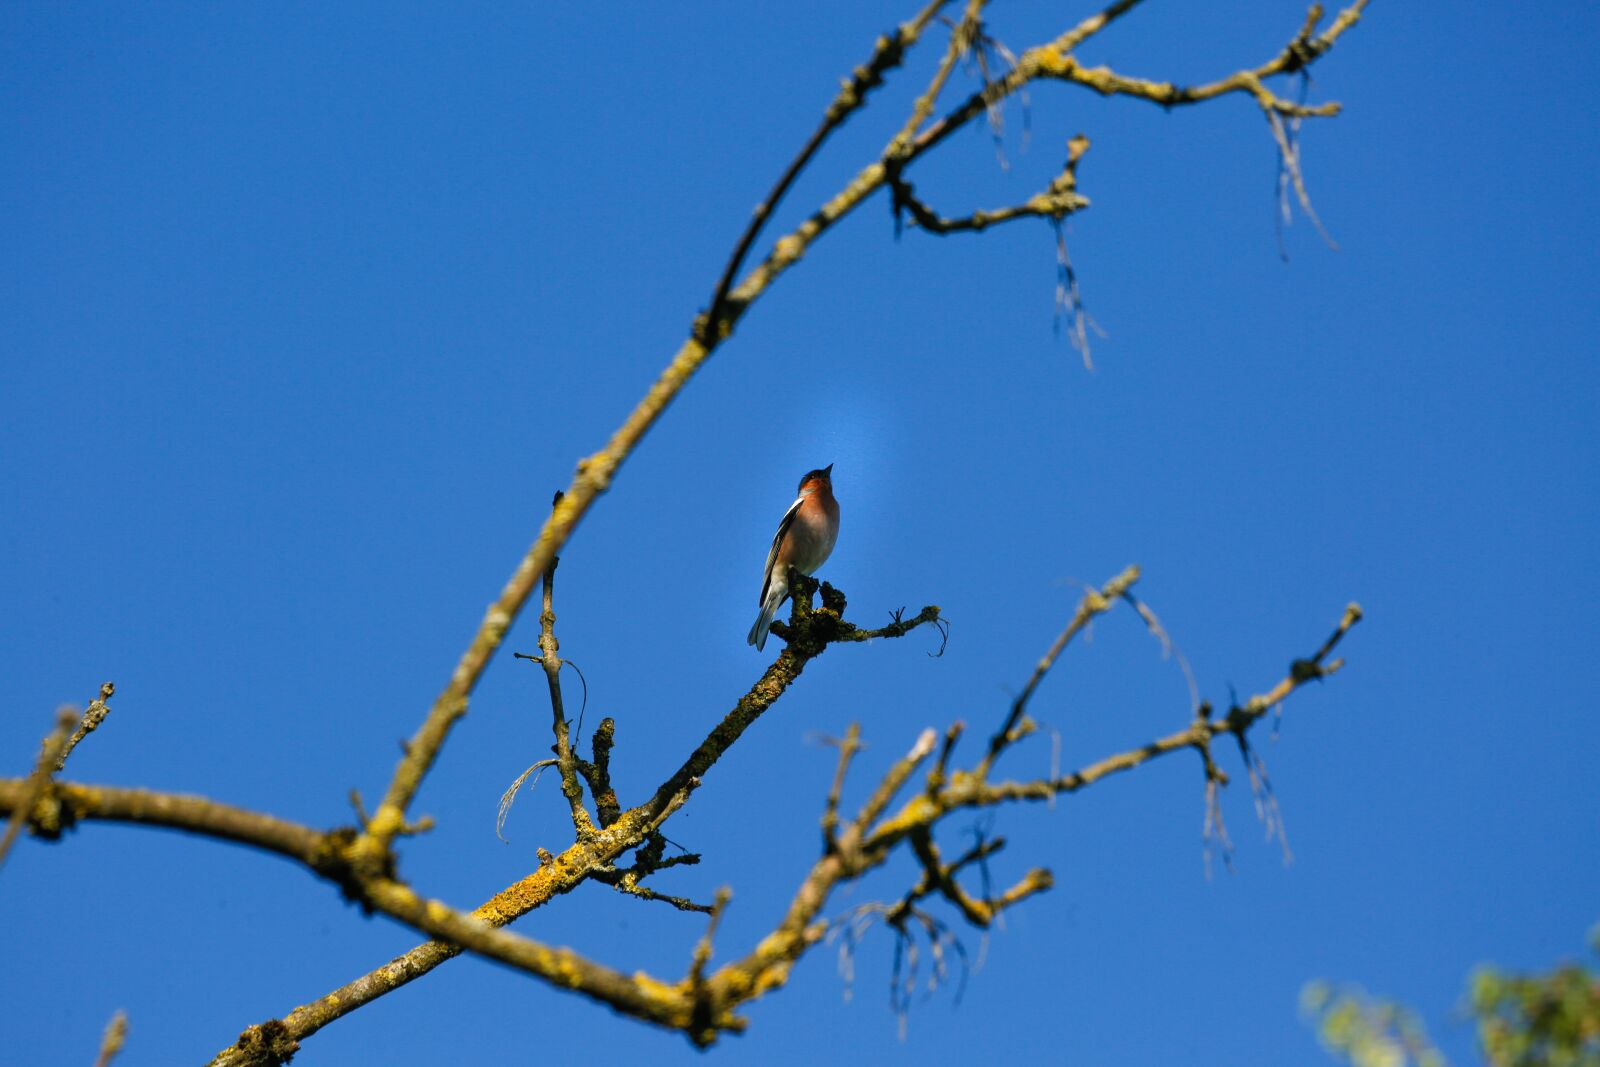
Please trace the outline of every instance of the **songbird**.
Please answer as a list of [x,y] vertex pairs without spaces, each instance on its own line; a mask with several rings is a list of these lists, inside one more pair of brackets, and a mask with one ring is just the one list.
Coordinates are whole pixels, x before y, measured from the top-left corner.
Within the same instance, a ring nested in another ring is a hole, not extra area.
[[768,554],[760,597],[761,610],[748,636],[748,643],[763,650],[772,619],[789,594],[788,568],[792,566],[801,574],[810,575],[827,560],[835,544],[839,528],[840,510],[832,491],[830,463],[827,467],[810,471],[800,479],[797,497],[785,514],[774,537]]

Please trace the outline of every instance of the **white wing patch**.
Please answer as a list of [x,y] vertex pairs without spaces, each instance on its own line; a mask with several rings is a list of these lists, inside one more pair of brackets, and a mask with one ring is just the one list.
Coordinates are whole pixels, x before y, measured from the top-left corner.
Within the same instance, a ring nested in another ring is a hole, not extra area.
[[794,501],[786,512],[774,536],[765,565],[764,579],[758,603],[764,605],[771,582],[773,569],[782,539],[792,524],[800,506],[805,499],[804,493]]

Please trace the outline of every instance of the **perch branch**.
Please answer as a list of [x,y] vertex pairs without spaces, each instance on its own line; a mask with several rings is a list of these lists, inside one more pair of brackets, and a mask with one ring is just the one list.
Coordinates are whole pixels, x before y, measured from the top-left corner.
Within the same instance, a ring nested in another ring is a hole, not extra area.
[[[904,635],[922,624],[940,620],[937,607],[926,608],[915,618],[896,622],[876,630],[864,630],[843,619],[845,596],[822,582],[823,606],[813,607],[820,583],[803,577],[795,582],[791,621],[780,630],[788,644],[745,695],[650,799],[624,812],[598,832],[583,838],[467,915],[416,897],[403,885],[380,878],[371,905],[438,938],[278,1019],[251,1026],[211,1061],[212,1067],[260,1067],[297,1048],[300,1041],[342,1016],[410,982],[469,949],[630,1011],[608,997],[619,990],[616,973],[604,968],[591,972],[572,972],[555,949],[509,934],[494,938],[484,930],[504,926],[610,867],[626,851],[639,845],[675,812],[706,771],[784,693],[806,666],[830,644]],[[693,1000],[683,991],[638,974],[629,980],[639,987],[623,997],[629,1004],[644,996],[655,996],[655,1006],[638,1017],[667,1026],[688,1018]],[[717,1030],[727,1030],[741,1025],[727,1015],[717,1016]],[[6,782],[0,781],[0,811],[4,811]],[[596,744],[597,762],[611,748]]]

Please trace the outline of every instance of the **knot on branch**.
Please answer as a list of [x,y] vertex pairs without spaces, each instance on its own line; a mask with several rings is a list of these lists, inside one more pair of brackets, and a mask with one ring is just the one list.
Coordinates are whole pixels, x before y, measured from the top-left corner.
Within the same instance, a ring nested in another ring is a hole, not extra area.
[[26,815],[26,821],[30,834],[39,839],[49,841],[59,840],[66,832],[74,828],[77,822],[77,813],[70,804],[64,803],[55,782],[47,779],[42,785]]
[[825,122],[830,125],[837,124],[863,104],[870,91],[880,86],[887,71],[898,66],[903,61],[906,37],[904,29],[896,28],[893,32],[880,36],[876,42],[872,59],[854,69],[850,78],[841,80],[840,92],[830,104],[825,115]]
[[[939,630],[942,640],[938,656],[943,654],[943,641],[948,639],[948,625],[935,605],[926,606],[914,616],[906,616],[904,608],[891,612],[890,624],[874,629],[863,628],[843,618],[847,605],[845,593],[828,583],[805,576],[790,568],[788,576],[793,600],[790,619],[786,622],[774,621],[771,631],[786,642],[791,653],[803,660],[808,660],[821,654],[829,644],[863,642],[879,637],[900,637],[921,625],[931,623]],[[818,608],[813,601],[819,593],[822,605]]]
[[249,1027],[240,1034],[235,1046],[240,1058],[232,1062],[252,1067],[278,1067],[289,1062],[299,1048],[299,1044],[292,1036],[287,1026],[280,1020],[275,1019]]
[[1089,207],[1090,201],[1077,191],[1076,167],[1091,143],[1085,135],[1078,134],[1068,142],[1068,157],[1060,172],[1045,189],[1023,203],[992,210],[980,210],[966,216],[951,218],[944,217],[917,196],[913,185],[903,175],[906,160],[892,157],[884,159],[885,182],[890,186],[891,198],[890,205],[897,237],[907,214],[917,227],[932,234],[945,235],[960,232],[980,232],[994,225],[1023,218],[1043,218],[1059,225],[1067,216]]
[[379,880],[396,881],[396,860],[391,849],[353,827],[337,827],[322,834],[307,859],[307,863],[316,873],[337,885],[345,898],[360,905],[364,913],[371,914],[373,907],[365,887]]
[[1328,45],[1314,35],[1323,17],[1325,7],[1320,3],[1313,3],[1309,9],[1306,20],[1298,34],[1286,45],[1280,68],[1285,73],[1296,73],[1309,66],[1327,50]]
[[[842,617],[846,607],[846,595],[829,584],[801,574],[791,567],[788,574],[792,600],[791,616],[788,623],[778,622],[773,625],[772,631],[785,641],[796,654],[809,658],[820,655],[830,643],[843,639],[857,628]],[[820,590],[822,606],[816,607],[814,601]]]
[[1298,685],[1309,681],[1320,680],[1325,672],[1323,667],[1318,662],[1308,659],[1297,659],[1291,663],[1289,674],[1291,679]]

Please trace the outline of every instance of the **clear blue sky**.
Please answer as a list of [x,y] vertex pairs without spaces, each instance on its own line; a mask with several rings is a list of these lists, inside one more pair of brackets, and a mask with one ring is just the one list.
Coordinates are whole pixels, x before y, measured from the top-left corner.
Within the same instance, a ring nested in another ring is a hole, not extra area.
[[[1277,255],[1269,131],[1245,99],[1177,112],[1043,84],[1031,93],[1031,144],[1011,109],[1003,173],[986,132],[965,132],[914,174],[946,213],[1022,200],[1049,179],[1074,132],[1095,139],[1079,173],[1093,204],[1068,235],[1089,306],[1106,331],[1092,374],[1052,331],[1053,238],[1043,223],[948,239],[893,234],[884,202],[869,203],[762,301],[630,462],[564,554],[558,596],[563,649],[589,677],[588,722],[618,718],[618,785],[630,801],[676,763],[762,669],[745,642],[768,538],[802,470],[835,461],[844,533],[825,571],[866,623],[901,605],[942,604],[954,624],[947,656],[928,659],[929,638],[831,650],[715,771],[670,835],[707,858],[658,886],[702,897],[732,884],[722,958],[751,946],[812,860],[832,755],[813,740],[861,719],[876,772],[928,725],[995,722],[1088,581],[1132,563],[1212,700],[1261,690],[1319,642],[1352,598],[1368,608],[1343,675],[1292,700],[1268,758],[1296,859],[1262,841],[1240,773],[1226,800],[1237,873],[1204,875],[1200,769],[1176,757],[1057,805],[997,812],[989,826],[1012,840],[995,878],[1048,864],[1058,888],[1011,913],[958,1006],[946,990],[916,1007],[903,1043],[885,1003],[889,941],[868,941],[849,1004],[828,951],[812,953],[783,993],[751,1007],[752,1031],[709,1054],[487,963],[461,959],[310,1039],[296,1064],[562,1061],[591,1038],[606,1058],[692,1063],[1033,1062],[1270,1065],[1320,1062],[1295,1000],[1308,978],[1351,979],[1418,1006],[1459,1061],[1472,1044],[1455,1011],[1466,973],[1481,960],[1532,968],[1577,952],[1600,911],[1600,728],[1588,679],[1597,595],[1596,137],[1578,82],[1600,43],[1600,16],[1581,6],[1486,3],[1435,11],[1383,1],[1316,71],[1315,95],[1347,106],[1305,134],[1306,174],[1337,253],[1298,218]],[[5,773],[24,773],[56,706],[118,683],[111,721],[73,757],[69,778],[200,792],[324,826],[348,820],[348,789],[374,795],[578,456],[601,444],[682,338],[751,207],[814,124],[835,84],[910,5],[728,3],[592,12],[570,6],[6,4],[0,11],[0,548]],[[89,825],[55,848],[24,840],[5,867],[0,1044],[16,1062],[87,1062],[113,1009],[130,1012],[127,1066],[201,1061],[240,1031],[363,973],[419,940],[274,857],[166,833]],[[550,744],[542,678],[503,655],[418,801],[442,829],[404,846],[403,871],[421,890],[467,907],[529,870],[534,847],[563,843],[558,795],[547,783],[517,806],[503,846],[492,831],[500,791]],[[1065,658],[1036,701],[1072,766],[1182,726],[1188,710],[1182,677],[1126,615]],[[1301,22],[1298,4],[1150,5],[1083,52],[1131,73],[1194,81],[1266,59]],[[587,887],[517,927],[627,969],[681,975],[701,920]],[[883,145],[927,69],[926,53],[831,144],[778,220],[793,223]],[[1088,9],[1000,3],[991,28],[1020,51]],[[911,875],[900,863],[829,909],[893,895]],[[1016,774],[1047,770],[1042,740],[1010,757]]]

